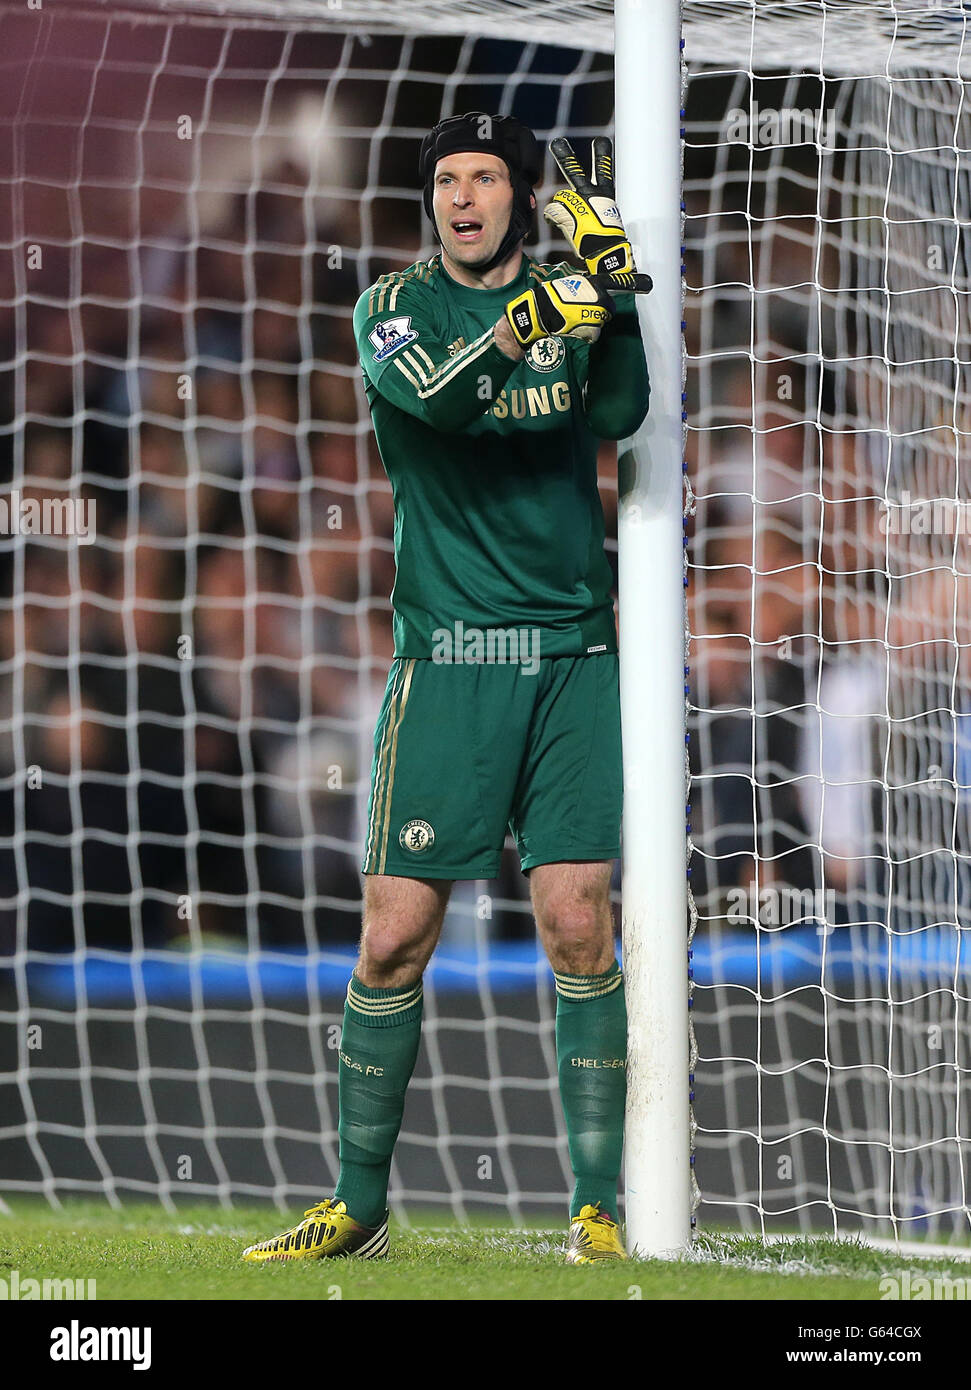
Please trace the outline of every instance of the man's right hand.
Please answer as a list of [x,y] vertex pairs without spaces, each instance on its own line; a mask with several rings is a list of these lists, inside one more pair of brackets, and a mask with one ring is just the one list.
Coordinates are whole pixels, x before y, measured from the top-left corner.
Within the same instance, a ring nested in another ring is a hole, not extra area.
[[612,293],[647,293],[654,287],[651,278],[643,274],[625,272],[592,276],[577,273],[540,283],[506,304],[505,317],[517,342],[524,348],[544,337],[558,336],[596,340],[600,330],[613,316]]
[[525,355],[525,351],[520,345],[505,316],[502,316],[494,326],[494,338],[496,345],[505,356],[517,362],[522,360]]

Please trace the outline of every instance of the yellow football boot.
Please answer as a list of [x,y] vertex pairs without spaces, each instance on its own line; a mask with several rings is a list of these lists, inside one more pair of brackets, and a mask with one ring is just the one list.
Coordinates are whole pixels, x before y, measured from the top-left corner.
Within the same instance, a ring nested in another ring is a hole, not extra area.
[[592,1264],[604,1260],[628,1260],[622,1241],[618,1225],[597,1204],[583,1206],[578,1217],[573,1220],[570,1228],[566,1262],[573,1264]]
[[341,1257],[353,1255],[362,1258],[380,1258],[387,1255],[389,1244],[387,1212],[383,1222],[376,1228],[364,1227],[348,1215],[345,1202],[328,1200],[306,1210],[304,1219],[291,1229],[247,1248],[242,1257],[246,1261],[260,1262]]

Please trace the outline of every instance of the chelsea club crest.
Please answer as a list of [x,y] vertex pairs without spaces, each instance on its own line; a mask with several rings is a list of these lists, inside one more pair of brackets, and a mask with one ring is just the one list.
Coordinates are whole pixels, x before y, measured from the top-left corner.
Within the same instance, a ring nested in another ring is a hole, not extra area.
[[399,834],[399,843],[402,848],[417,854],[423,853],[435,844],[435,832],[431,825],[422,819],[413,819],[403,826]]
[[562,361],[566,351],[565,346],[561,338],[552,336],[543,338],[533,343],[528,350],[527,359],[530,367],[539,372],[548,372],[554,370]]

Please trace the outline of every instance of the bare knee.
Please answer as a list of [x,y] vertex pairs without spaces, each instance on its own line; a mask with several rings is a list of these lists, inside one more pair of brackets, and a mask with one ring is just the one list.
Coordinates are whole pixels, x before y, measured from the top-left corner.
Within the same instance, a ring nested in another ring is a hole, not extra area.
[[356,974],[363,983],[373,988],[385,988],[397,985],[412,985],[422,973],[426,962],[423,958],[423,935],[419,932],[411,933],[396,920],[379,920],[366,927],[362,935]]
[[406,987],[415,983],[421,976],[436,945],[451,887],[451,883],[395,878],[388,876],[371,876],[366,880],[364,918],[359,959],[354,971],[362,983],[372,988]]
[[562,973],[582,975],[601,973],[608,968],[614,956],[612,923],[602,904],[566,898],[549,903],[544,912],[541,928],[541,935],[553,968]]
[[549,871],[533,884],[533,899],[538,929],[551,964],[557,972],[581,975],[598,974],[608,969],[615,957],[613,922],[609,896],[609,866],[603,866],[603,872],[596,872],[597,866],[543,866]]

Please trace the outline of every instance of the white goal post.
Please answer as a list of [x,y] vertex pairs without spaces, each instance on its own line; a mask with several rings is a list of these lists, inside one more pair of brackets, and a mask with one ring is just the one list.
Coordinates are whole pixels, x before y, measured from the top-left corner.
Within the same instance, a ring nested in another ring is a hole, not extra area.
[[[624,1193],[630,1247],[651,1255],[683,1250],[698,1226],[968,1241],[971,1216],[971,478],[971,10],[954,0],[414,0],[92,0],[36,11],[0,0],[12,84],[0,152],[6,206],[0,291],[0,499],[97,502],[93,544],[0,525],[0,1192],[186,1199],[316,1201],[336,1176],[336,1039],[358,916],[356,867],[374,721],[387,668],[393,517],[348,330],[354,298],[380,274],[431,253],[414,167],[419,138],[441,117],[479,106],[526,118],[541,140],[615,134],[619,204],[654,292],[638,303],[652,377],[651,414],[636,439],[600,455],[609,552],[618,569],[625,769],[623,951],[631,1034]],[[557,1102],[552,989],[518,873],[458,889],[426,984],[423,1044],[392,1175],[393,1210],[560,1220],[570,1174]],[[561,260],[565,248],[541,221],[530,253]],[[550,160],[538,203],[556,187]]]
[[626,1213],[629,1249],[648,1255],[669,1255],[686,1248],[691,1238],[692,1200],[690,1168],[687,901],[685,872],[686,720],[683,507],[683,418],[681,144],[682,63],[679,0],[649,5],[619,4],[616,11],[615,85],[618,198],[640,268],[653,275],[655,290],[639,308],[651,379],[651,409],[635,440],[621,448],[618,483],[619,634],[624,761],[623,954],[628,1014],[628,1091],[625,1136]]

